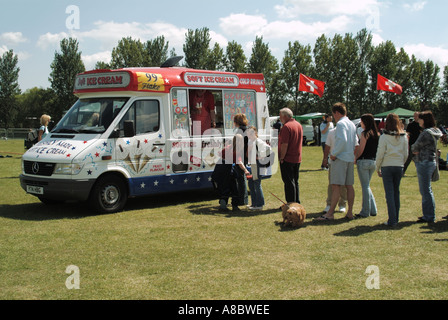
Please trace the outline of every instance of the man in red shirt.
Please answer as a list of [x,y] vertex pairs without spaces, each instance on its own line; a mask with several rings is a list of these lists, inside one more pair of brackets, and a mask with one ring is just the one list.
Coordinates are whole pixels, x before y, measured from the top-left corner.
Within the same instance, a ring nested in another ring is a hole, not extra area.
[[301,160],[303,137],[303,130],[301,124],[294,119],[292,111],[288,108],[280,109],[280,119],[283,124],[279,137],[278,152],[282,179],[284,183],[284,188],[286,200],[287,203],[293,202],[300,203],[299,192],[299,171]]
[[[191,117],[193,124],[193,134],[196,135],[200,133],[202,135],[205,130],[216,127],[215,118],[215,103],[213,95],[209,91],[203,90],[192,90],[190,94],[190,111]],[[194,122],[200,122],[201,128],[200,126],[200,131],[197,127],[199,124]]]

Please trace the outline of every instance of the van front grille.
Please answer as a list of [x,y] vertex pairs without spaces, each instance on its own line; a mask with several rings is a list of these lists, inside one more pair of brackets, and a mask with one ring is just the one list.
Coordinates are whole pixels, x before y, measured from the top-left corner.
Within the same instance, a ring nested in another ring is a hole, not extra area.
[[50,163],[33,161],[24,161],[24,170],[26,174],[34,175],[47,176],[51,176],[53,173],[55,165],[54,163]]

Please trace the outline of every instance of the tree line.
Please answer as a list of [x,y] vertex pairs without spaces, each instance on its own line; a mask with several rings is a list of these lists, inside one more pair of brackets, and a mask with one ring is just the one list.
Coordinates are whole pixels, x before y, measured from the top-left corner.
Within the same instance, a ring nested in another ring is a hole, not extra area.
[[[343,102],[347,105],[350,118],[358,118],[365,113],[378,113],[400,107],[415,111],[432,110],[440,124],[448,124],[448,65],[444,67],[443,73],[438,65],[431,60],[423,61],[411,56],[402,48],[396,48],[392,41],[387,41],[375,46],[372,42],[372,34],[365,29],[360,30],[357,34],[348,33],[344,35],[336,34],[331,38],[322,34],[316,41],[314,46],[290,41],[280,62],[272,54],[268,44],[260,37],[256,37],[250,57],[246,57],[242,45],[234,41],[230,41],[224,50],[217,42],[212,47],[210,33],[208,28],[187,31],[183,48],[183,66],[189,68],[246,73],[264,73],[270,113],[276,116],[281,108],[288,106],[297,114],[316,112],[328,113],[335,102]],[[19,76],[18,57],[11,50],[4,53],[0,58],[0,127],[27,127],[32,126],[26,118],[37,117],[44,113],[50,114],[57,122],[76,100],[72,92],[75,78],[77,74],[85,71],[77,39],[69,38],[61,40],[59,52],[55,52],[49,77],[50,88],[34,88],[21,92],[18,83]],[[122,38],[112,50],[110,62],[97,61],[94,69],[115,69],[129,67],[138,67],[159,66],[170,57],[177,55],[174,49],[169,50],[169,42],[163,35],[145,42],[131,37]],[[298,91],[300,73],[327,83],[323,98],[307,93]],[[402,96],[376,90],[377,73],[403,86]]]

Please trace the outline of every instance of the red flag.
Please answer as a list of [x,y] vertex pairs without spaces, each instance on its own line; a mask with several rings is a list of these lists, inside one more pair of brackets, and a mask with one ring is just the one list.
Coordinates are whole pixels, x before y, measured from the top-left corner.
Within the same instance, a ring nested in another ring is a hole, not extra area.
[[320,97],[322,97],[324,93],[325,87],[325,82],[318,80],[313,79],[306,76],[302,74],[300,74],[299,83],[299,91],[309,92],[317,95]]
[[403,90],[402,91],[402,87],[398,84],[378,74],[377,83],[377,90],[379,90],[391,92],[401,95]]

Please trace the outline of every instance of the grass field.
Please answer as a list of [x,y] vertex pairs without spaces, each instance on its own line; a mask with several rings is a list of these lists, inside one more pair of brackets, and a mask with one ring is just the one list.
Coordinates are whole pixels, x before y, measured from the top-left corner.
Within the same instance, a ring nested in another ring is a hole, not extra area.
[[[67,299],[110,299],[181,300],[185,299],[290,300],[302,299],[337,300],[406,299],[431,300],[448,299],[448,221],[441,218],[448,215],[447,179],[448,171],[442,172],[440,181],[433,184],[437,208],[437,221],[433,224],[416,224],[416,220],[421,214],[421,198],[418,189],[415,167],[412,163],[401,185],[401,217],[399,227],[391,230],[382,224],[387,218],[384,192],[381,179],[374,174],[372,186],[379,212],[377,217],[350,221],[343,220],[343,213],[337,213],[334,222],[313,222],[324,207],[328,180],[326,171],[320,171],[321,151],[319,147],[304,147],[300,176],[300,188],[301,200],[308,213],[306,225],[299,229],[285,229],[280,226],[281,214],[278,209],[281,204],[269,192],[284,198],[282,182],[278,173],[271,179],[262,182],[267,204],[263,212],[242,211],[236,214],[219,212],[214,193],[195,192],[134,199],[130,199],[124,211],[116,214],[98,215],[81,203],[47,206],[21,189],[18,177],[21,170],[20,156],[23,151],[23,141],[0,141],[0,191],[0,300],[42,299],[46,300]],[[67,290],[66,281],[71,275],[65,271],[70,264],[79,267],[79,290]],[[379,273],[379,289],[367,289],[366,282],[371,275],[365,272],[369,266],[376,266]],[[359,212],[361,204],[360,184],[356,175],[355,213]],[[441,152],[446,156],[448,148],[444,147]]]

